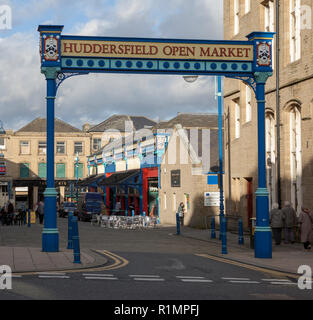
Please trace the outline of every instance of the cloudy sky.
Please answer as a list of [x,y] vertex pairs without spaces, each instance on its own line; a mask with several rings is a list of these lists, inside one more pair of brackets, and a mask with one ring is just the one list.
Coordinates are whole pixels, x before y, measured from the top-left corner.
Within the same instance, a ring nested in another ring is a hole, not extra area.
[[[51,24],[64,25],[63,34],[98,36],[198,39],[223,39],[222,18],[222,0],[65,0],[0,0],[0,6],[7,4],[12,8],[12,30],[0,30],[0,63],[1,67],[0,82],[0,117],[6,129],[17,130],[38,116],[45,117],[45,78],[40,72],[39,45],[39,35],[37,31],[38,24]],[[85,123],[98,124],[113,114],[143,115],[155,120],[165,120],[174,116],[179,112],[208,112],[212,113],[217,111],[217,103],[214,97],[214,78],[203,77],[194,83],[188,84],[179,76],[100,74],[92,74],[70,78],[61,84],[56,102],[56,116],[79,128]],[[2,17],[0,12],[0,27]]]

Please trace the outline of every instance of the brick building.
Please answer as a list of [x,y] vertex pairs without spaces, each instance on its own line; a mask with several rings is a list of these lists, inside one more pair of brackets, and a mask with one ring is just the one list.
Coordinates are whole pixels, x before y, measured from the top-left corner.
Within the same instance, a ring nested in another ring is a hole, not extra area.
[[[312,133],[313,83],[313,69],[312,64],[313,52],[312,29],[308,28],[312,24],[310,11],[313,4],[311,0],[293,0],[279,1],[279,29],[276,25],[276,3],[271,0],[224,0],[224,40],[246,40],[246,35],[253,31],[260,31],[279,32],[279,66],[276,60],[277,36],[275,36],[273,47],[273,76],[267,81],[266,90],[266,142],[267,186],[270,193],[269,200],[270,206],[281,198],[282,205],[285,200],[289,200],[299,213],[302,204],[313,209],[312,185],[313,179],[313,137]],[[225,191],[227,212],[243,217],[246,228],[251,217],[255,216],[255,193],[257,185],[257,112],[256,101],[252,90],[239,80],[225,79],[224,91],[225,129],[225,160],[226,182]],[[277,122],[276,70],[279,75],[279,126],[280,141],[277,145]],[[277,161],[280,157],[280,191],[278,182],[277,169]]]

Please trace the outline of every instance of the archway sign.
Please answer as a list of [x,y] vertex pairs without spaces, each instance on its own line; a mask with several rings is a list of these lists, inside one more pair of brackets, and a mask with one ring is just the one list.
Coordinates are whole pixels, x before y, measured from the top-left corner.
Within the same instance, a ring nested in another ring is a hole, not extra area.
[[127,38],[95,37],[62,35],[63,26],[52,26],[40,25],[38,29],[40,37],[41,71],[45,76],[47,84],[47,186],[45,192],[45,219],[42,237],[42,250],[48,252],[55,252],[59,250],[58,230],[56,220],[56,191],[54,185],[54,103],[59,85],[66,79],[72,76],[93,73],[121,73],[179,75],[194,75],[223,76],[242,80],[254,90],[256,96],[258,112],[258,187],[256,193],[255,258],[272,258],[272,238],[269,223],[268,192],[266,186],[265,147],[265,83],[272,74],[272,42],[274,33],[264,32],[253,32],[247,36],[248,41],[212,41],[202,40]]

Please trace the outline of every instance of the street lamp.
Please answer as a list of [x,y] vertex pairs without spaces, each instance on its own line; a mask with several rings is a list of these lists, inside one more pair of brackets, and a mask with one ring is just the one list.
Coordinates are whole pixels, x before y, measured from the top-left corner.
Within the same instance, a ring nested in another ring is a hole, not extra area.
[[79,172],[78,167],[79,169],[79,154],[77,151],[76,155],[76,159],[75,157],[76,163],[76,173],[77,177],[76,192],[76,202],[78,205],[78,186]]
[[2,135],[6,134],[6,132],[3,127],[3,123],[0,119],[0,135]]

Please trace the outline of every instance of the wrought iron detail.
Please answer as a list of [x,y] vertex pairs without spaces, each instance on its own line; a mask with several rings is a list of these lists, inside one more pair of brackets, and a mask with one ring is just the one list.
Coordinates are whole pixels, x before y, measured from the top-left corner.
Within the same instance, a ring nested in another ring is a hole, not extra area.
[[256,94],[256,87],[257,83],[254,77],[240,76],[235,76],[235,75],[233,76],[229,75],[228,77],[228,75],[225,77],[237,79],[242,81],[247,85],[251,87],[255,94]]
[[83,72],[71,73],[63,73],[61,72],[57,74],[56,81],[56,90],[57,90],[63,81],[71,77],[80,75],[85,74],[85,75],[89,73],[88,72],[82,73]]

